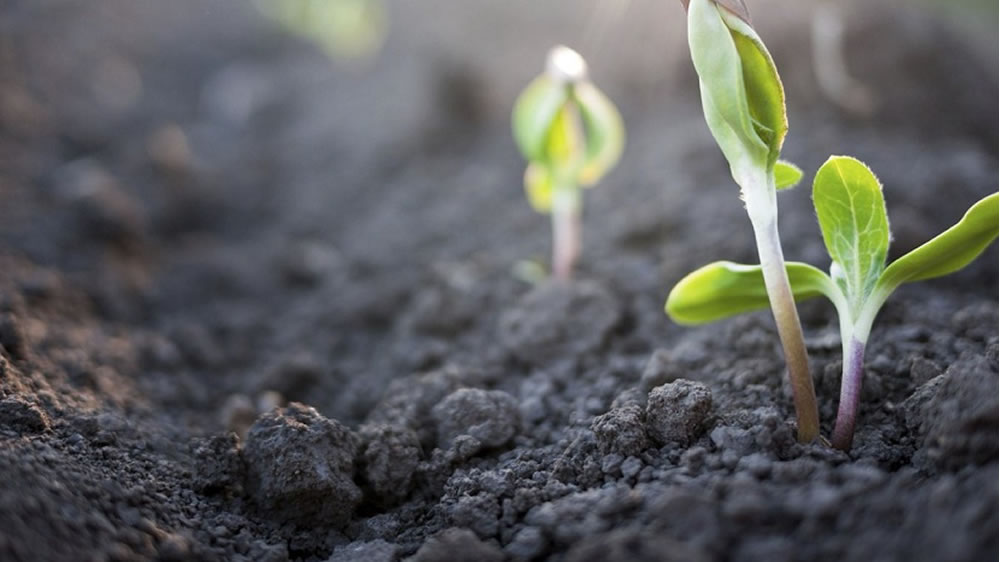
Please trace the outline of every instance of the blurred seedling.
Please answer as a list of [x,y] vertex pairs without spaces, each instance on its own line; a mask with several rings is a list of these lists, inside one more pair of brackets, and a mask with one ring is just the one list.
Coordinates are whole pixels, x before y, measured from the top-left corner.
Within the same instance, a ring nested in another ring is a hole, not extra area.
[[624,148],[625,132],[621,116],[611,101],[589,81],[586,62],[578,53],[564,46],[557,46],[549,52],[545,72],[533,80],[520,95],[515,104],[512,117],[513,135],[518,147],[528,163],[523,180],[529,202],[537,212],[551,214],[553,231],[552,272],[556,279],[566,280],[570,278],[581,249],[582,188],[594,186],[618,161]]
[[698,76],[704,115],[710,130],[729,164],[732,176],[738,186],[752,225],[767,293],[782,344],[792,387],[800,441],[809,442],[819,435],[818,411],[801,328],[786,269],[777,226],[777,190],[794,185],[802,176],[800,169],[778,159],[788,127],[783,87],[771,56],[750,22],[750,16],[743,0],[682,0],[688,11],[688,38],[691,57]]
[[845,55],[845,28],[842,3],[837,0],[814,0],[814,7],[811,24],[811,38],[813,67],[820,92],[829,100],[852,114],[862,116],[870,115],[875,110],[875,100],[873,94],[869,88],[849,73]]
[[257,0],[256,4],[262,13],[279,23],[290,31],[315,42],[329,55],[339,59],[361,59],[375,54],[383,44],[387,28],[387,14],[382,0]]
[[[865,350],[874,319],[890,294],[902,284],[943,276],[964,268],[984,251],[998,236],[998,193],[988,196],[973,205],[959,222],[936,237],[886,266],[890,233],[881,184],[866,165],[850,157],[834,156],[818,170],[813,187],[813,201],[825,244],[832,259],[829,275],[806,263],[789,262],[786,267],[795,299],[800,300],[822,295],[832,301],[838,313],[843,347],[843,366],[839,407],[831,441],[835,447],[849,451],[853,440],[861,393]],[[706,323],[768,306],[768,298],[762,266],[737,264],[723,261],[710,264],[690,274],[673,288],[666,304],[667,313],[678,323],[691,325]]]

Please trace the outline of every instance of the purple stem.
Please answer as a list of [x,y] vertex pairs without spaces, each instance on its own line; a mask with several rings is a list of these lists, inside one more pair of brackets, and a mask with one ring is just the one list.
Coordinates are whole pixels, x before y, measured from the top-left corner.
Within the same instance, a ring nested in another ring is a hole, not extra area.
[[553,251],[552,266],[553,274],[556,280],[565,282],[571,278],[575,264],[580,254],[581,248],[581,223],[579,195],[574,192],[570,194],[557,193],[552,213],[553,225]]
[[834,430],[832,436],[832,443],[834,447],[846,451],[850,449],[852,444],[860,401],[863,376],[864,372],[864,359],[865,343],[858,341],[853,335],[845,351],[841,386],[840,401]]

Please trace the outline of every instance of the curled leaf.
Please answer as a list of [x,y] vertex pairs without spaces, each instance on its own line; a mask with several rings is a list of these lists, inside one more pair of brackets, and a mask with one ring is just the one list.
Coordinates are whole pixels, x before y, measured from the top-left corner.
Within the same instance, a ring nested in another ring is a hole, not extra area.
[[550,128],[555,117],[568,98],[568,92],[565,86],[545,74],[531,82],[518,98],[515,104],[512,116],[512,126],[514,139],[524,158],[529,161],[538,161],[543,159]]
[[768,148],[768,166],[773,165],[779,156],[788,127],[783,86],[772,58],[759,36],[747,22],[733,17],[729,14],[723,13],[724,19],[733,33],[734,42],[741,59],[744,83],[746,88],[748,105],[755,131]]
[[625,143],[625,131],[622,118],[615,106],[605,95],[590,83],[585,82],[574,87],[574,96],[578,103],[585,127],[586,145],[586,156],[584,164],[578,175],[578,182],[585,187],[594,185],[603,175],[617,164],[623,152]]
[[748,23],[727,9],[721,9],[713,0],[691,0],[688,15],[688,40],[693,63],[698,75],[704,112],[707,124],[730,165],[734,178],[742,185],[748,171],[771,168],[777,160],[788,128],[785,110],[783,88],[773,61],[759,37]]

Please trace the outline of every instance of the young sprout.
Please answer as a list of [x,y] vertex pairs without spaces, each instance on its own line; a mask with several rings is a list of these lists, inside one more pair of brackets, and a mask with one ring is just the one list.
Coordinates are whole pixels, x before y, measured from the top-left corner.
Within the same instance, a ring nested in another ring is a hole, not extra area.
[[586,62],[578,53],[564,46],[557,46],[549,52],[545,72],[530,83],[517,100],[512,115],[513,135],[518,146],[528,163],[524,178],[524,184],[529,202],[537,212],[551,214],[553,230],[552,271],[557,280],[569,280],[580,251],[580,221],[582,198],[580,187],[591,187],[618,162],[624,147],[624,128],[620,114],[610,100],[589,81]]
[[751,25],[748,11],[742,0],[682,0],[688,10],[688,38],[691,55],[699,80],[704,114],[709,128],[727,160],[734,180],[739,185],[753,229],[767,292],[788,367],[797,417],[799,440],[807,443],[819,435],[818,411],[799,319],[786,271],[777,226],[776,190],[795,185],[801,177],[801,170],[778,159],[788,126],[782,84],[770,54]]
[[872,113],[875,103],[872,92],[864,84],[853,77],[848,71],[845,55],[844,20],[841,2],[837,0],[814,0],[814,7],[811,24],[811,41],[813,66],[820,93],[845,110],[859,116],[866,116]]
[[[839,317],[843,351],[843,367],[839,408],[831,442],[836,447],[848,451],[852,443],[861,393],[864,353],[874,319],[889,295],[901,284],[943,276],[962,269],[983,252],[998,236],[998,194],[992,194],[973,205],[959,222],[936,237],[886,266],[890,234],[881,185],[869,168],[851,157],[836,156],[830,158],[819,170],[814,181],[813,199],[824,241],[832,260],[829,276],[811,265],[791,261],[786,267],[796,301],[822,295],[833,301]],[[700,324],[767,307],[768,299],[761,267],[716,261],[692,273],[675,286],[667,300],[667,312],[679,324]]]
[[363,59],[376,54],[384,42],[388,26],[386,9],[382,0],[256,0],[257,7],[268,17],[278,22],[288,30],[314,42],[331,56],[346,59]]

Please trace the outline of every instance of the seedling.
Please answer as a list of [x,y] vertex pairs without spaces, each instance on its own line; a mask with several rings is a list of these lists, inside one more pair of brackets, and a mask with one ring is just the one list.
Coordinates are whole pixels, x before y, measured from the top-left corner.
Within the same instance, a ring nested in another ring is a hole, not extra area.
[[[834,156],[818,170],[813,187],[813,201],[826,247],[832,259],[829,275],[806,263],[789,262],[786,267],[795,299],[800,300],[822,295],[832,301],[838,313],[843,347],[843,366],[839,407],[831,441],[835,447],[849,451],[853,439],[862,386],[864,353],[874,319],[890,294],[902,284],[943,276],[962,269],[983,252],[998,236],[998,194],[992,194],[973,205],[959,222],[936,237],[885,267],[890,234],[881,185],[869,168],[851,157]],[[667,313],[680,324],[701,324],[767,307],[768,299],[762,267],[716,261],[690,274],[673,288],[666,304]]]
[[376,54],[383,44],[388,27],[386,10],[382,0],[256,0],[257,6],[266,16],[278,22],[288,30],[314,42],[330,56],[340,59],[363,59]]
[[816,0],[814,4],[811,26],[811,39],[813,68],[820,93],[843,109],[856,115],[867,116],[874,110],[875,100],[871,90],[849,73],[845,56],[844,20],[842,2],[835,0]]
[[788,126],[782,84],[773,61],[764,44],[751,25],[749,13],[742,0],[682,0],[688,10],[688,38],[691,55],[699,80],[704,114],[709,128],[727,160],[734,180],[739,186],[753,228],[765,285],[788,367],[796,410],[799,440],[805,442],[814,440],[819,434],[818,411],[801,328],[786,270],[777,227],[776,190],[796,184],[801,177],[801,170],[778,159]]
[[569,279],[581,248],[581,227],[582,187],[591,187],[618,162],[624,147],[624,128],[621,117],[612,102],[589,81],[586,62],[578,53],[564,46],[558,46],[550,51],[545,72],[530,83],[517,100],[512,117],[514,139],[528,163],[524,178],[524,184],[529,202],[537,212],[551,214],[553,230],[553,247],[552,268],[554,276],[561,281]]

